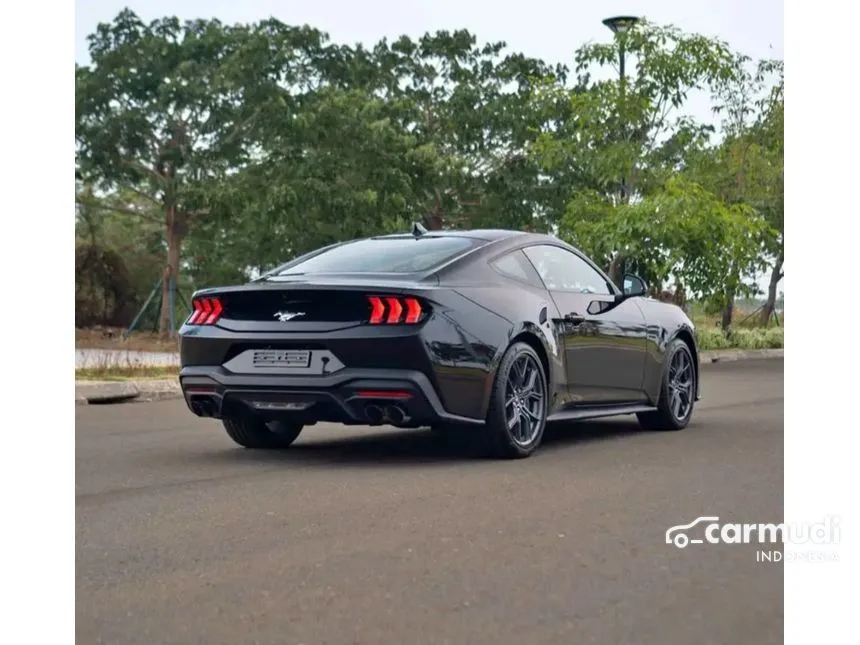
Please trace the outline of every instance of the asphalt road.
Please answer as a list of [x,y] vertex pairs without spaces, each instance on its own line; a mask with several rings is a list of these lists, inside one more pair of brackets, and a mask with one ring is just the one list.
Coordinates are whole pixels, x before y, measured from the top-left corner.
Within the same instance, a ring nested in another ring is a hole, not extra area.
[[710,514],[729,522],[780,522],[783,514],[783,361],[776,359],[704,366],[703,397],[691,426],[679,433],[645,433],[628,419],[552,427],[541,452],[527,460],[508,462],[472,459],[428,432],[320,427],[309,429],[289,451],[264,455],[234,447],[217,422],[193,418],[181,401],[81,407],[76,410],[76,630],[78,643],[203,644],[491,644],[636,645],[782,643],[784,565],[756,563],[754,545],[691,545],[682,550],[665,543],[665,529]]

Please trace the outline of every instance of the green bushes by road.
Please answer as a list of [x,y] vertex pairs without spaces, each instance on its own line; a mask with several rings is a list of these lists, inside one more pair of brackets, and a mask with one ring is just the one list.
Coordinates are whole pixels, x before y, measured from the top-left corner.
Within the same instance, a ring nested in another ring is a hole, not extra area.
[[784,347],[784,331],[782,327],[739,329],[732,330],[726,335],[722,329],[715,327],[697,328],[696,334],[699,351],[706,351],[732,349],[776,349]]

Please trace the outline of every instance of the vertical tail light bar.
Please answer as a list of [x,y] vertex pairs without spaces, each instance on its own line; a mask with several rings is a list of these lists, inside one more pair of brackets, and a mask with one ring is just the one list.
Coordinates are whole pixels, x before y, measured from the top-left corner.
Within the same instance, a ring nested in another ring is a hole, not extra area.
[[223,311],[223,307],[218,297],[203,297],[201,298],[195,298],[192,302],[193,312],[185,324],[192,325],[214,325],[220,318]]
[[385,298],[389,308],[389,313],[387,319],[387,324],[396,324],[400,322],[403,307],[399,299],[394,297]]
[[405,300],[407,311],[405,322],[408,324],[413,324],[418,322],[423,312],[420,302],[414,298],[406,298]]
[[369,324],[418,324],[426,312],[420,301],[412,296],[403,298],[391,296],[369,296],[368,301],[371,307],[371,311],[369,319]]
[[380,297],[372,296],[368,298],[372,308],[371,316],[369,320],[370,324],[380,324],[383,320],[385,312],[385,306]]

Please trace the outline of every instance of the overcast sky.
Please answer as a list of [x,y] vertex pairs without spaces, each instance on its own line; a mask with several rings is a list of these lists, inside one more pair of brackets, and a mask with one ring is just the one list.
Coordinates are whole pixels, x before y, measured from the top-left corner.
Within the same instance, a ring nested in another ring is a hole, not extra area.
[[[535,0],[355,0],[174,0],[124,1],[112,0],[76,0],[76,62],[84,64],[89,61],[86,38],[100,22],[110,21],[123,7],[129,7],[145,20],[173,14],[182,18],[215,17],[224,22],[251,22],[272,16],[288,24],[308,24],[328,33],[334,41],[352,44],[359,42],[370,45],[384,37],[393,40],[404,34],[414,37],[439,29],[469,29],[482,41],[505,41],[511,49],[553,63],[571,63],[574,50],[583,42],[611,39],[611,33],[600,21],[612,15],[639,15],[661,24],[672,24],[686,31],[717,37],[754,59],[775,57],[783,58],[783,2],[779,0],[642,0],[635,1]],[[711,119],[710,106],[705,97],[694,97],[686,111],[703,121]]]

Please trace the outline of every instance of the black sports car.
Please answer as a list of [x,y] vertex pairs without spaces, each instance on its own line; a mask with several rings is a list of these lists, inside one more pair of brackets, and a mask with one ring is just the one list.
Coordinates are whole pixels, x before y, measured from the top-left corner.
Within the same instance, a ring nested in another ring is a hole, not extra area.
[[292,443],[304,427],[320,421],[348,424],[423,427],[475,436],[493,455],[525,458],[540,445],[546,422],[634,414],[646,429],[679,430],[688,425],[698,393],[699,362],[693,324],[680,308],[648,298],[643,280],[627,274],[620,290],[592,261],[576,249],[551,236],[501,230],[428,232],[416,224],[411,234],[389,235],[335,244],[297,258],[245,285],[201,290],[193,296],[193,312],[181,329],[181,384],[187,404],[196,415],[221,419],[231,439],[248,448],[283,448]]

